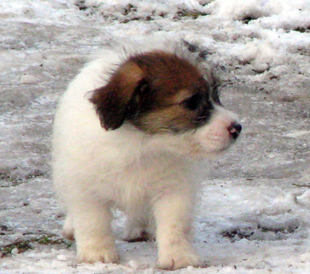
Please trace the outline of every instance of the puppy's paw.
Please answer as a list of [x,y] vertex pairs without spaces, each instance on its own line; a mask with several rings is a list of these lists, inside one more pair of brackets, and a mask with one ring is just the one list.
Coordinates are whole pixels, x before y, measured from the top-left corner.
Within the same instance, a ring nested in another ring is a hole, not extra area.
[[85,248],[82,250],[78,251],[77,260],[81,263],[94,263],[100,261],[104,263],[116,263],[119,261],[119,257],[115,248],[109,249],[100,249],[100,250],[96,248]]
[[71,229],[65,229],[65,227],[62,231],[62,233],[63,237],[64,237],[71,241],[74,241],[74,232],[73,228]]
[[161,254],[159,257],[157,264],[159,268],[167,270],[173,270],[188,267],[186,266],[201,267],[204,265],[198,255],[192,252],[182,252],[178,251],[174,254],[169,255]]
[[68,214],[65,219],[64,226],[63,225],[62,235],[66,238],[72,241],[74,240],[74,230],[72,222],[72,219],[70,215]]

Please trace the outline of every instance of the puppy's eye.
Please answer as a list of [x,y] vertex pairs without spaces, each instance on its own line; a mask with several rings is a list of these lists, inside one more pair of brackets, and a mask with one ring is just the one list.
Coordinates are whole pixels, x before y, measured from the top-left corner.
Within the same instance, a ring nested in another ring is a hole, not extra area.
[[183,106],[188,109],[193,110],[194,110],[198,109],[201,104],[202,100],[202,95],[198,93],[196,94],[182,102]]

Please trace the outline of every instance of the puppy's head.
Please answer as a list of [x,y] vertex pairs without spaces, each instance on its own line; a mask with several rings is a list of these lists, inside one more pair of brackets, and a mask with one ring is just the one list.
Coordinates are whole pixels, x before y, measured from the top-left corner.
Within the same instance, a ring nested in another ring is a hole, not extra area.
[[196,65],[186,59],[175,54],[162,51],[153,51],[131,56],[113,73],[105,86],[94,91],[90,100],[94,104],[102,125],[107,130],[114,130],[122,126],[124,122],[132,124],[138,129],[148,134],[169,134],[180,135],[185,134],[194,135],[201,146],[216,151],[223,150],[238,137],[242,127],[236,121],[234,115],[224,109],[221,105],[215,79],[211,75],[206,79]]

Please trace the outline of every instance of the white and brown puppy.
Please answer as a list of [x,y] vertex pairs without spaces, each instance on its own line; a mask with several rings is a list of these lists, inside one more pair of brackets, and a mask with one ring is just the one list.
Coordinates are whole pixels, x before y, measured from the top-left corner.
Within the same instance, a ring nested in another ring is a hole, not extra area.
[[200,69],[193,58],[181,46],[163,45],[149,46],[135,51],[107,50],[103,51],[101,57],[88,64],[75,79],[61,98],[55,120],[53,142],[53,173],[55,189],[66,210],[66,218],[64,226],[64,236],[76,239],[78,260],[82,262],[94,262],[98,261],[115,263],[119,260],[111,228],[112,214],[111,209],[117,208],[125,212],[128,217],[126,236],[128,240],[138,240],[146,236],[152,219],[155,226],[155,235],[158,247],[158,267],[165,269],[174,269],[190,266],[201,266],[201,260],[192,247],[190,240],[193,212],[197,183],[190,179],[191,169],[197,159],[207,158],[218,154],[228,148],[236,139],[241,131],[241,127],[234,114],[224,109],[219,100],[216,83]]

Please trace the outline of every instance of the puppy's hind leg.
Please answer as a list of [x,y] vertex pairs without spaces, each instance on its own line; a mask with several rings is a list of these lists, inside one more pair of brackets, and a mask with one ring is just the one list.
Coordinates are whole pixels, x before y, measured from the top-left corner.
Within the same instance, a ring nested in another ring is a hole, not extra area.
[[124,236],[124,240],[130,242],[134,242],[147,241],[153,239],[153,236],[150,231],[150,220],[149,211],[144,208],[138,208],[134,210],[131,210],[131,212],[127,212],[127,217],[128,217],[126,225],[125,235]]

